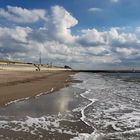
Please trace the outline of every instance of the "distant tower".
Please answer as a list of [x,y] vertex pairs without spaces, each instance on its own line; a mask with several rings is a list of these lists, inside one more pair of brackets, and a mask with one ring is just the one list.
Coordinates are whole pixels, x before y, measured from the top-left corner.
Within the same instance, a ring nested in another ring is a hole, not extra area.
[[39,54],[39,63],[41,66],[42,61],[41,63],[42,60],[41,59],[41,51]]

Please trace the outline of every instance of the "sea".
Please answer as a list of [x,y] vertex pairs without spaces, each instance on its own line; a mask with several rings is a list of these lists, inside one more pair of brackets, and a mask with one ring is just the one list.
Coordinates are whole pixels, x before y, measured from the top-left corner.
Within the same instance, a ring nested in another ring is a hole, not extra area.
[[19,100],[11,102],[4,107],[0,107],[0,140],[34,140],[32,139],[41,140],[140,140],[140,73],[76,73],[75,75],[71,75],[71,79],[79,81],[70,83],[70,85],[63,88],[58,91],[53,92],[53,88],[49,93],[42,93],[35,97]]

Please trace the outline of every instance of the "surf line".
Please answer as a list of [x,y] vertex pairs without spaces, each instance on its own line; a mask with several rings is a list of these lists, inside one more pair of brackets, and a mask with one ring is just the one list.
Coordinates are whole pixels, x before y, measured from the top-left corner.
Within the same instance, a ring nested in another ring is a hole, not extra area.
[[[3,106],[8,106],[8,105],[22,101],[32,99],[30,98],[34,98],[32,97],[28,97],[24,98],[18,99],[11,101],[10,101]],[[38,94],[36,96],[33,97],[35,98],[37,98],[41,96],[46,94],[51,93],[54,91],[54,88],[50,88],[52,89],[50,90],[49,91]]]
[[90,93],[91,90],[88,90],[81,94],[82,97],[89,100],[90,102],[90,103],[81,109],[81,113],[82,117],[80,119],[87,125],[92,127],[94,126],[90,126],[92,125],[86,121],[85,122],[86,117],[85,113],[85,109],[92,105],[96,100],[97,102],[97,99],[90,99],[85,96],[86,94]]

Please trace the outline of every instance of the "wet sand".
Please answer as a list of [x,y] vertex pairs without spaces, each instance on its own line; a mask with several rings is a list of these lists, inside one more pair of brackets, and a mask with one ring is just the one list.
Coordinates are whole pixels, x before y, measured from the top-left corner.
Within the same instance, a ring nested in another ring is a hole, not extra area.
[[53,88],[53,91],[55,91],[67,85],[70,81],[70,75],[74,74],[73,72],[69,71],[58,71],[40,72],[25,72],[7,71],[0,71],[0,106],[3,106],[9,102],[19,99],[36,96],[37,94],[44,93],[51,91]]
[[75,137],[80,133],[91,133],[95,130],[93,128],[89,126],[80,119],[82,117],[81,114],[80,109],[78,112],[77,108],[81,107],[82,103],[84,106],[85,102],[85,98],[84,100],[80,95],[80,93],[84,91],[83,90],[75,88],[74,89],[70,83],[69,86],[61,89],[57,91],[53,92],[53,94],[48,94],[34,98],[31,98],[28,100],[19,101],[4,107],[0,107],[0,140],[6,140],[4,139],[11,140],[31,140],[35,139],[40,140],[69,140],[74,137]]

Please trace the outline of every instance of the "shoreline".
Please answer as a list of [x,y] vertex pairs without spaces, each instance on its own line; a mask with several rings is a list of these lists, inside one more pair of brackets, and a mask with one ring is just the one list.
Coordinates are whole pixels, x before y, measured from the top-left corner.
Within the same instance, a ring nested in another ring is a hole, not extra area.
[[[39,95],[51,93],[60,89],[68,85],[72,81],[70,76],[74,74],[75,74],[75,72],[69,71],[55,71],[37,72],[21,72],[15,71],[17,72],[5,71],[0,71],[0,107],[3,106],[5,106],[13,102],[29,98],[35,97]],[[53,88],[53,92],[52,90]]]

